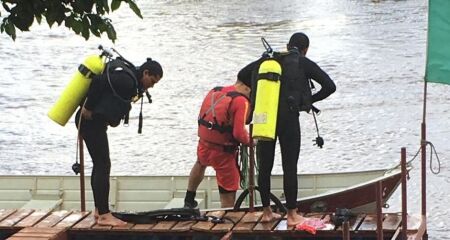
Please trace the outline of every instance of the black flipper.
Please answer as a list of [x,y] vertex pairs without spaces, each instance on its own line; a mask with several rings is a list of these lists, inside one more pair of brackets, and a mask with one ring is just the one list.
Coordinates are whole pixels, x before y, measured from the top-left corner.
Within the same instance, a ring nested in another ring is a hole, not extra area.
[[163,220],[175,220],[179,221],[186,220],[200,219],[201,218],[199,209],[181,208],[173,208],[171,209],[163,209],[144,212],[113,212],[112,214],[116,217],[124,221],[137,224],[145,224]]

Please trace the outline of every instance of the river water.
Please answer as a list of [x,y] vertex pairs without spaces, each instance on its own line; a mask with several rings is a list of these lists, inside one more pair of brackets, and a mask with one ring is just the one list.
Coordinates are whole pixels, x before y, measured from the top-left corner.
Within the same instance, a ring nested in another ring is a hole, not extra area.
[[[423,82],[426,47],[427,17],[427,0],[383,1],[375,2],[367,0],[333,0],[229,1],[199,0],[145,1],[137,1],[145,19],[140,19],[125,6],[111,15],[118,37],[115,45],[106,38],[93,38],[87,41],[64,28],[33,25],[32,32],[19,32],[15,43],[4,34],[0,35],[0,58],[2,66],[0,73],[0,174],[18,175],[23,174],[72,174],[70,167],[75,160],[76,132],[72,118],[66,126],[62,127],[51,121],[46,114],[68,82],[79,64],[87,54],[97,53],[98,44],[116,49],[138,66],[149,56],[157,60],[164,66],[164,78],[151,92],[154,102],[144,105],[144,123],[143,134],[137,135],[138,103],[132,109],[129,127],[109,128],[109,135],[114,175],[187,175],[195,160],[196,144],[196,117],[203,97],[211,87],[233,83],[240,68],[260,55],[263,50],[260,37],[265,37],[275,49],[282,50],[292,33],[302,30],[309,35],[311,42],[308,56],[328,72],[337,85],[337,92],[317,105],[323,112],[318,118],[321,134],[325,140],[325,148],[319,149],[312,144],[315,134],[312,116],[301,114],[302,141],[299,172],[331,172],[373,169],[395,166],[400,160],[400,147],[406,147],[410,160],[419,147],[423,105]],[[449,239],[446,224],[449,220],[450,192],[450,173],[447,161],[450,157],[449,85],[429,84],[427,112],[428,140],[434,143],[441,159],[440,174],[434,175],[428,170],[428,203],[430,239]],[[420,160],[414,160],[409,185],[409,207],[411,212],[420,212]],[[397,193],[390,201],[394,212],[399,205],[400,199]],[[274,166],[274,173],[282,173],[279,155]],[[434,156],[432,167],[437,170],[437,162]],[[87,169],[92,167],[87,155]]]

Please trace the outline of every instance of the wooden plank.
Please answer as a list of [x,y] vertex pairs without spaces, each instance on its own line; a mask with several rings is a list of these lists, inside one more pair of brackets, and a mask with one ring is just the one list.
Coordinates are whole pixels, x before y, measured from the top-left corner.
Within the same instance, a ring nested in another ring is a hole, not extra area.
[[284,216],[284,214],[282,214],[282,218],[274,221],[268,222],[263,222],[259,221],[253,229],[253,231],[258,232],[269,232],[273,230],[278,224],[282,219]]
[[263,212],[261,211],[257,211],[259,212],[250,212],[246,213],[244,217],[241,219],[240,223],[255,223],[259,221],[262,216]]
[[179,221],[171,230],[171,231],[178,232],[185,232],[190,230],[191,228],[197,221]]
[[214,226],[211,230],[214,232],[228,232],[232,229],[234,225],[240,221],[245,214],[245,212],[239,211],[233,212],[235,211],[229,211],[231,212],[227,212],[223,217],[224,223],[219,223]]
[[[361,223],[364,219],[366,215],[367,214],[361,213],[355,217],[351,217],[349,220],[349,231],[356,231],[360,225]],[[335,229],[338,231],[342,231],[342,226],[340,226]]]
[[0,222],[18,210],[15,209],[0,209]]
[[368,214],[366,216],[358,229],[358,231],[375,231],[377,228],[377,216],[373,214]]
[[35,227],[41,227],[39,228],[46,227],[52,227],[54,226],[71,213],[71,211],[63,210],[61,211],[56,211],[51,213],[44,219],[35,225]]
[[54,240],[63,239],[67,239],[66,229],[47,228],[43,228],[29,227],[30,228],[25,228],[11,236],[8,240],[20,240],[18,239],[24,240],[28,239],[31,240],[35,239],[37,240],[41,239],[44,240],[50,239]]
[[[210,221],[199,221],[191,227],[192,230],[199,231],[210,231],[215,225],[215,223],[213,223]],[[206,213],[206,216],[211,216],[215,217],[220,218],[225,215],[225,211],[213,211]]]
[[45,240],[54,239],[55,235],[54,234],[36,233],[17,233],[6,239],[9,240]]
[[367,215],[363,213],[356,215],[356,218],[351,218],[349,222],[349,230],[352,231],[357,231],[355,230],[359,229],[360,224],[362,223],[366,216]]
[[401,215],[397,214],[386,214],[384,219],[383,222],[383,229],[389,231],[394,231],[398,229],[401,222]]
[[84,218],[79,222],[72,227],[72,229],[79,229],[77,230],[85,229],[89,229],[93,227],[96,223],[96,218],[95,220],[94,213],[92,212]]
[[62,231],[62,229],[52,228],[47,228],[45,227],[41,228],[33,227],[29,227],[21,230],[18,232],[25,233],[41,232],[44,233],[57,233]]
[[10,215],[0,223],[0,227],[12,227],[26,217],[31,214],[34,210],[30,209],[20,209]]
[[169,232],[172,227],[178,222],[176,221],[159,221],[152,229],[152,231],[157,232]]
[[137,224],[132,227],[132,230],[141,231],[147,231],[153,228],[156,224],[157,223],[152,223],[154,224]]
[[422,219],[420,215],[407,215],[407,226],[408,230],[418,230],[421,224]]
[[32,213],[28,216],[15,225],[17,227],[31,227],[44,218],[48,215],[50,214],[51,210],[38,210]]
[[257,211],[259,212],[252,212],[254,213],[249,212],[245,214],[245,215],[241,220],[241,221],[234,226],[233,231],[234,232],[252,232],[252,231],[256,224],[261,218],[263,213],[262,211]]
[[89,214],[89,212],[84,212],[76,211],[67,216],[61,221],[54,226],[57,228],[70,228]]
[[[294,230],[296,226],[292,226],[287,224],[287,215],[285,215],[276,225],[273,230],[281,233],[281,232],[285,233],[283,232]],[[304,213],[298,213],[302,216],[304,216]]]
[[118,226],[112,227],[112,230],[128,230],[134,227],[135,224],[134,223],[130,223],[126,222],[128,223],[124,226]]
[[112,226],[106,225],[102,225],[97,224],[93,225],[91,229],[95,230],[104,231],[111,230],[112,228]]
[[274,231],[277,232],[283,232],[283,233],[287,231],[291,231],[294,230],[295,226],[290,226],[287,224],[287,220],[288,219],[284,218],[283,219],[282,218],[276,226],[275,225]]

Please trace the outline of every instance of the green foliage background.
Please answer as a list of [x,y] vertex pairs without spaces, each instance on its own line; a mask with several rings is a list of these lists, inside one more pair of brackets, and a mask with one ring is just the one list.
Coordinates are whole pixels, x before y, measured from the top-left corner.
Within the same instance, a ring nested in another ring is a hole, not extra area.
[[23,31],[28,31],[35,19],[39,25],[44,21],[51,27],[55,24],[59,26],[63,24],[77,34],[82,36],[87,40],[93,34],[99,38],[104,32],[113,43],[116,39],[116,32],[111,21],[107,16],[109,13],[119,9],[122,3],[128,4],[135,14],[142,19],[141,11],[133,0],[0,0],[2,7],[0,7],[0,17],[1,21],[0,28],[0,33],[5,33],[15,40],[17,36],[16,29]]

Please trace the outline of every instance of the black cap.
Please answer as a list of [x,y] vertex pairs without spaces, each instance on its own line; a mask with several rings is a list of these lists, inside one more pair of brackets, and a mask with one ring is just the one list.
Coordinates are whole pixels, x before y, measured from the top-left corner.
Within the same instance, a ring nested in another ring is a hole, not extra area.
[[302,32],[297,32],[292,35],[288,43],[289,47],[295,47],[299,50],[303,50],[309,47],[309,39],[306,34],[305,34]]
[[239,79],[238,77],[239,82],[240,81],[248,87],[251,88],[251,78],[247,78]]
[[261,59],[259,60],[258,60],[249,64],[243,68],[238,72],[237,79],[241,82],[243,83],[250,88],[252,88],[252,74],[254,70],[258,68],[260,63],[261,63]]

